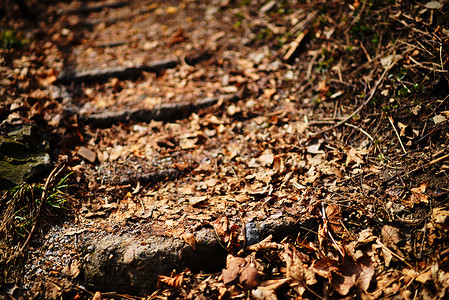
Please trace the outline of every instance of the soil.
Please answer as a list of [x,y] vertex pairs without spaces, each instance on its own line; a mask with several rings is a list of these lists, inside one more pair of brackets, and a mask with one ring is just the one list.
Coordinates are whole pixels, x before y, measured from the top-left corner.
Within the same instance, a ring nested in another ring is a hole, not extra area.
[[1,5],[0,92],[0,132],[5,135],[30,124],[51,138],[44,142],[53,163],[53,173],[44,172],[27,183],[3,192],[1,203],[2,223],[0,293],[4,298],[122,298],[126,299],[225,298],[271,299],[386,298],[445,298],[449,287],[448,240],[449,221],[448,196],[449,123],[448,50],[449,41],[448,4],[442,1],[248,1],[241,0],[188,1],[6,1]]

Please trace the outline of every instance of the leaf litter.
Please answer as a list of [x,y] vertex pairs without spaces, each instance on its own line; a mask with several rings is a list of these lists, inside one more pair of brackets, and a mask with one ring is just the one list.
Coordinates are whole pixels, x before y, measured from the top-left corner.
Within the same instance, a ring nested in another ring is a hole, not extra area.
[[[29,1],[54,23],[29,32],[30,37],[47,36],[44,40],[34,39],[27,48],[15,52],[2,48],[0,94],[6,98],[1,105],[1,131],[39,120],[55,138],[56,160],[72,171],[79,201],[77,225],[89,232],[128,232],[136,224],[145,224],[153,234],[180,238],[194,250],[198,243],[194,233],[204,227],[212,228],[216,238],[229,255],[222,269],[213,274],[176,270],[169,274],[159,274],[153,294],[125,296],[129,298],[254,298],[258,299],[307,298],[437,298],[447,298],[447,231],[449,227],[447,203],[447,123],[445,118],[448,107],[447,51],[446,4],[439,0],[422,3],[333,2],[313,1],[307,3],[264,1],[171,1],[167,3],[140,2],[94,9],[86,19],[75,11],[82,2],[41,4]],[[88,253],[66,246],[72,260],[62,260],[59,268],[48,262],[40,268],[39,251],[51,253],[52,242],[34,250],[25,267],[24,290],[36,297],[55,298],[65,294],[122,297],[84,285],[80,271]],[[83,117],[109,112],[152,111],[211,97],[218,100],[211,106],[191,112],[187,117],[143,122],[127,117],[100,129],[85,123]],[[56,80],[63,71],[99,73],[117,66],[125,68],[168,59],[177,64],[160,71],[142,70],[132,76],[108,78],[102,83],[93,82],[62,84]],[[268,219],[290,220],[299,226],[295,233],[266,237],[260,225]],[[20,7],[7,0],[6,12],[20,12]],[[32,25],[26,18],[14,26],[24,30]],[[204,50],[209,54],[194,62],[188,59]],[[41,241],[47,236],[62,243],[52,232],[40,234]],[[260,233],[254,237],[247,234],[248,228]],[[11,251],[2,248],[2,258]]]

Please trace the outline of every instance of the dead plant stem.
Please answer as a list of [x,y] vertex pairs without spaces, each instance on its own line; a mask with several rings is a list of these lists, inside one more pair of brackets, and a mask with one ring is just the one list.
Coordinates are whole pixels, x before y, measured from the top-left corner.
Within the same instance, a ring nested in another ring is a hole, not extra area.
[[349,123],[344,123],[344,125],[354,128],[358,130],[368,137],[371,141],[374,141],[374,139],[371,135],[361,128]]
[[384,185],[396,179],[401,176],[407,176],[423,168],[428,167],[444,160],[448,158],[449,158],[449,153],[439,158],[433,160],[428,163],[421,165],[415,168],[408,172],[402,172],[396,176],[395,176],[385,181],[381,184]]
[[407,262],[403,257],[397,254],[391,250],[384,244],[378,239],[376,241],[378,245],[382,247],[385,250],[398,259],[408,266],[409,268],[414,269],[412,265]]
[[30,231],[26,240],[22,246],[19,251],[19,253],[22,253],[29,242],[30,241],[36,227],[38,217],[39,217],[46,195],[47,190],[49,184],[52,180],[54,178],[62,171],[65,166],[58,170],[57,167],[53,169],[49,176],[47,178],[42,192],[41,199],[39,206],[34,217],[34,223]]
[[339,122],[332,126],[324,130],[315,133],[311,133],[310,136],[312,137],[320,135],[331,130],[340,126],[345,123],[355,115],[361,111],[367,103],[369,103],[373,97],[375,93],[385,77],[389,70],[395,65],[397,61],[392,62],[388,67],[387,66],[381,76],[375,84],[375,85],[371,91],[370,94],[360,106],[352,113]]
[[391,116],[388,116],[388,119],[390,123],[393,128],[396,135],[398,139],[402,149],[404,152],[404,154],[407,154],[407,152],[403,144],[399,134],[394,124],[394,122]]

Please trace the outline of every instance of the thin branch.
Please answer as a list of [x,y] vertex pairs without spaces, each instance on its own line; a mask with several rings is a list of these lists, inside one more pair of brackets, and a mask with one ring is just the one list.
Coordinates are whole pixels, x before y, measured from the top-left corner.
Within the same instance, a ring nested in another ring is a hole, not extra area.
[[344,125],[354,128],[358,130],[364,134],[372,141],[374,141],[374,139],[371,135],[361,128],[349,123],[344,123]]
[[404,154],[407,154],[407,152],[403,144],[399,134],[394,124],[394,122],[391,116],[388,116],[388,119],[393,128],[396,135],[398,139],[402,149],[404,152]]
[[402,176],[407,176],[423,168],[428,167],[430,166],[446,159],[449,158],[449,153],[439,158],[433,160],[428,163],[421,165],[412,170],[408,172],[402,172],[399,174],[382,182],[382,185],[384,185]]
[[38,217],[39,217],[46,195],[47,190],[49,184],[52,180],[54,178],[62,171],[65,166],[64,166],[60,169],[54,168],[50,174],[47,178],[42,192],[41,199],[39,206],[34,217],[34,223],[30,231],[26,240],[22,246],[19,251],[19,253],[22,253],[29,242],[30,241],[36,227]]
[[396,61],[392,63],[384,70],[384,71],[379,79],[371,91],[370,94],[360,106],[352,113],[339,122],[332,126],[324,130],[314,133],[310,133],[311,138],[312,137],[317,136],[336,128],[342,125],[363,109],[366,104],[370,102],[381,83],[388,72],[396,63]]

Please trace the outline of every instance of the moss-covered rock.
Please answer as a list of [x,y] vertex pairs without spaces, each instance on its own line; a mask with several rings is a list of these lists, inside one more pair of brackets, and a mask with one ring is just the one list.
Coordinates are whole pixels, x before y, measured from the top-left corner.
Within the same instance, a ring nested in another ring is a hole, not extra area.
[[5,136],[0,136],[0,190],[12,187],[31,180],[44,171],[51,167],[51,160],[48,152],[48,143],[43,135],[35,127],[27,125],[14,131],[10,132]]

